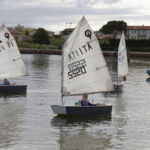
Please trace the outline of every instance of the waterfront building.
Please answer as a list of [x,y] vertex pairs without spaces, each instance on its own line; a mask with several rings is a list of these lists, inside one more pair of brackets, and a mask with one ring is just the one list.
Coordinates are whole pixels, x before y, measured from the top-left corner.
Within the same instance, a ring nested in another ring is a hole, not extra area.
[[142,25],[144,26],[127,26],[127,30],[126,37],[127,39],[138,40],[146,40],[150,39],[150,26],[146,26]]

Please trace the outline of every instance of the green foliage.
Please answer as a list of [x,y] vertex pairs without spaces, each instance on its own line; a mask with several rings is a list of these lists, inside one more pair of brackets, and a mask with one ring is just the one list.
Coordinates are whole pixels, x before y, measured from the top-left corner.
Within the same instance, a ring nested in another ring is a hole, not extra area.
[[139,52],[150,52],[150,47],[129,47],[130,51]]
[[61,33],[61,35],[66,35],[70,34],[73,30],[73,28],[66,28],[68,29],[64,29]]
[[35,43],[39,43],[40,45],[43,44],[49,44],[50,42],[48,33],[45,29],[41,28],[39,28],[36,32],[33,37],[33,42]]
[[51,39],[50,37],[51,45],[55,45],[58,49],[61,49],[64,42],[65,41],[61,38],[57,37],[52,37]]
[[25,30],[25,35],[29,36],[29,31],[27,30]]
[[22,33],[24,33],[24,26],[21,26],[19,23],[15,28],[16,30]]
[[[127,49],[128,47],[130,51],[135,51],[146,52],[150,52],[150,40],[126,40]],[[115,51],[113,50],[117,51],[119,45],[119,41],[121,40],[117,39],[108,39],[110,40],[106,39],[108,40],[100,40],[99,43],[100,41],[100,45],[102,49],[102,50],[109,51]]]
[[131,47],[150,47],[150,40],[126,40],[126,44]]
[[102,41],[100,40],[101,45],[100,43],[100,45],[102,49],[102,50],[106,50],[110,51],[117,50],[119,44],[119,40],[117,39],[108,39],[110,40],[106,39],[108,40],[104,40]]
[[[39,44],[34,43],[31,41],[17,41],[17,44],[19,48],[30,48],[33,49],[31,48],[35,49],[39,49]],[[57,47],[52,45],[42,44],[41,43],[40,49],[56,49]]]
[[118,32],[122,32],[124,30],[126,34],[127,23],[123,21],[110,21],[108,22],[106,23],[108,24],[102,25],[104,26],[100,29],[100,33],[101,32],[105,34],[117,34]]
[[[126,40],[127,47],[128,47],[130,51],[145,52],[150,52],[150,40]],[[116,39],[103,39],[99,40],[100,45],[102,49],[103,50],[108,51],[112,51],[116,50],[117,51],[119,43],[120,40]],[[48,49],[46,50],[55,49],[61,49],[64,42],[65,41],[58,37],[52,37],[54,38],[50,38],[51,42],[51,45],[43,44],[42,43],[40,49]],[[33,43],[32,40],[28,40],[26,41],[17,41],[18,47],[21,48],[28,48],[39,49],[39,44]]]

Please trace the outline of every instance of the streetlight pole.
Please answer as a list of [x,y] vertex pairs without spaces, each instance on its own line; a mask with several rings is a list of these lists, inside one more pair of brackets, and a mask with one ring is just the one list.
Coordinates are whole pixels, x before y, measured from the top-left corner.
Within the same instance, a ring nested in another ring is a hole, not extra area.
[[70,29],[72,24],[70,21],[70,23],[66,23],[66,25],[69,24],[70,25]]

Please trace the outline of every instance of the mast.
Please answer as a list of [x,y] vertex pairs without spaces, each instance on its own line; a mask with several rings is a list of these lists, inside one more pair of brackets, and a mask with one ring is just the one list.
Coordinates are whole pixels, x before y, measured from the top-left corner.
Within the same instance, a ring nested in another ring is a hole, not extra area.
[[62,44],[62,65],[61,78],[61,105],[64,105],[63,96],[64,96],[63,93],[63,83],[64,77],[63,79],[64,75],[64,49]]
[[119,47],[117,53],[118,53],[117,56],[117,86],[119,83],[119,78],[118,75],[119,77],[118,73],[119,63],[119,59],[118,61],[119,57]]

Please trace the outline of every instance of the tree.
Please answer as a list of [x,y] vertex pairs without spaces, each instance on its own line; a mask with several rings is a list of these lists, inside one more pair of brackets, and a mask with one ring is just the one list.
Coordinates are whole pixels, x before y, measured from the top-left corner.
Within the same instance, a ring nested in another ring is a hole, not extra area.
[[24,33],[24,26],[21,26],[19,23],[15,28],[16,30],[22,33]]
[[62,35],[67,35],[72,33],[73,29],[74,28],[68,28],[66,29],[65,29],[62,31],[61,32]]
[[25,30],[25,35],[29,36],[29,31],[27,30]]
[[106,22],[108,23],[106,24],[99,30],[105,34],[112,34],[116,35],[118,32],[122,32],[124,29],[125,34],[126,33],[127,23],[123,21],[108,21],[110,22]]
[[40,44],[39,46],[40,48],[41,44],[49,44],[50,42],[48,33],[45,29],[41,28],[39,28],[33,36],[33,42],[35,43],[39,43]]

